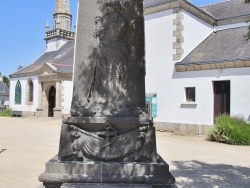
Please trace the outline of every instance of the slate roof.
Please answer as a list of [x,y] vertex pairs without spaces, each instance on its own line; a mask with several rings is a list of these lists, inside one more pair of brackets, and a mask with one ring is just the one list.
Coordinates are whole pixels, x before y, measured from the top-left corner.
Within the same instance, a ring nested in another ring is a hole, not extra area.
[[53,66],[57,68],[57,72],[68,73],[73,73],[73,69],[74,49],[74,41],[69,41],[56,51],[47,52],[45,53],[41,56],[32,64],[19,70],[16,72],[10,75],[10,77],[12,77],[24,74],[28,74],[32,75],[39,71],[39,70],[45,63],[49,63],[53,65]]
[[[246,4],[244,0],[227,0],[218,3],[204,6],[197,8],[198,9],[205,12],[214,18],[218,20],[232,18],[239,17],[243,16],[250,15],[250,4]],[[144,0],[144,9],[145,9],[156,6],[175,1],[177,0]],[[193,4],[187,1],[185,2],[192,5],[195,7]]]
[[230,62],[240,60],[250,60],[250,41],[246,41],[243,36],[248,32],[247,27],[240,27],[236,28],[218,31],[215,33],[213,33],[199,45],[188,55],[180,62],[174,64],[177,66],[181,65],[204,64],[211,63],[226,62]]
[[0,96],[9,96],[9,89],[5,84],[4,82],[0,81]]
[[229,0],[218,3],[201,7],[200,8],[217,19],[219,20],[223,19],[239,17],[249,15],[250,13],[250,4],[247,4],[243,1],[245,0]]

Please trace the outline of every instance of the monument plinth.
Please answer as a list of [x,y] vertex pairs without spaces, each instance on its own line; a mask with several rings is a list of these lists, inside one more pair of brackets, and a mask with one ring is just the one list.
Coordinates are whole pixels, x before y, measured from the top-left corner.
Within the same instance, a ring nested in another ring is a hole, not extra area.
[[46,170],[39,178],[46,188],[51,187],[56,188],[79,187],[116,187],[120,186],[131,187],[142,187],[165,188],[170,187],[174,180],[167,165],[161,157],[157,155],[156,148],[155,128],[145,112],[145,73],[144,50],[144,25],[142,0],[80,0],[78,16],[76,46],[75,50],[74,83],[73,96],[71,110],[71,117],[63,121],[60,139],[59,153],[46,164]]

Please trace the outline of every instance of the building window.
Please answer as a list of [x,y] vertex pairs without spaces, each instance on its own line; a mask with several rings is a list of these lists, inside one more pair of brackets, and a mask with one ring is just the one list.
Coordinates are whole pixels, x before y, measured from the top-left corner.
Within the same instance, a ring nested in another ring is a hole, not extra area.
[[195,87],[187,87],[186,90],[186,99],[187,103],[189,101],[195,102]]
[[21,84],[19,80],[18,81],[16,84],[15,91],[15,104],[21,104],[21,93],[22,95],[21,88]]
[[28,83],[28,102],[33,102],[33,84],[32,80],[29,80]]

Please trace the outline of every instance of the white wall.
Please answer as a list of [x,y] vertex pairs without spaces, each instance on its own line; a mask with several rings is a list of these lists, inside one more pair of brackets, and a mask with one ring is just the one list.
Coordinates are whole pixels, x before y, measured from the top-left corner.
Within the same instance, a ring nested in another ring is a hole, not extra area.
[[230,74],[233,76],[230,76],[231,80],[231,115],[243,115],[243,116],[246,120],[250,121],[250,84],[249,79],[250,81],[250,76],[249,71],[250,73],[250,68],[240,68],[236,69],[231,69],[223,71],[226,72],[223,74]]
[[55,39],[51,39],[47,41],[46,48],[46,52],[55,51],[57,50],[66,43],[69,41],[66,39],[59,39],[61,40]]
[[206,38],[213,32],[213,26],[210,25],[200,19],[196,17],[190,13],[184,10],[182,10],[182,12],[184,16],[182,23],[184,27],[183,35],[184,39],[183,47],[184,51],[184,53],[183,57],[185,57],[187,55],[196,47]]
[[[146,61],[146,93],[157,93],[157,118],[154,119],[155,122],[182,123],[186,123],[190,122],[195,123],[211,123],[211,117],[205,120],[200,121],[198,116],[211,111],[209,110],[200,108],[200,104],[196,109],[190,108],[184,108],[181,105],[185,98],[185,90],[183,86],[200,86],[200,82],[194,83],[193,80],[189,80],[173,79],[174,67],[173,55],[176,51],[172,48],[175,41],[173,34],[175,27],[172,22],[176,17],[172,10],[169,10],[145,16]],[[191,51],[213,31],[212,27],[206,24],[192,15],[184,11],[184,18],[182,22],[184,26],[183,37],[184,35],[184,41],[183,46],[185,55]],[[193,118],[192,114],[199,109],[199,111]],[[211,106],[211,101],[205,101],[205,103]],[[197,87],[197,92],[203,92],[203,89],[199,90]],[[212,90],[212,85],[208,89]],[[183,117],[184,113],[186,117]]]
[[174,68],[174,64],[172,58],[174,51],[172,45],[174,41],[173,32],[173,19],[176,17],[172,14],[172,10],[164,11],[150,15],[145,15],[145,35],[146,65],[146,79],[145,77],[146,85],[146,93],[157,93],[158,106],[157,111],[158,109],[158,116],[157,120],[162,121],[166,120],[165,115],[167,113],[166,104],[166,99],[168,91],[168,85],[167,80],[170,80],[172,76],[172,72]]
[[63,97],[62,95],[63,100],[62,105],[62,114],[70,114],[71,104],[73,92],[73,82],[71,81],[63,81],[62,84],[63,89],[62,92]]
[[[38,78],[36,77],[24,77],[22,78],[12,78],[10,82],[10,107],[15,111],[23,111],[36,112],[36,110],[38,106]],[[70,114],[70,110],[72,97],[73,87],[73,82],[71,81],[63,81],[62,84],[62,89],[63,87],[62,94],[63,98],[62,105],[62,114]],[[26,98],[27,92],[27,83],[29,79],[32,79],[34,87],[34,95],[33,104],[31,105],[27,105],[27,100],[26,102],[27,96]],[[15,87],[18,80],[20,81],[22,88],[22,99],[21,104],[15,104]]]
[[[38,107],[38,77],[33,76],[33,77],[12,78],[11,77],[10,84],[10,108],[15,111],[29,111],[36,112],[36,108]],[[33,104],[27,105],[27,83],[30,78],[33,82]],[[15,90],[16,84],[18,80],[20,81],[22,90],[21,100],[21,104],[15,104]]]
[[[174,72],[172,76],[173,76],[171,81],[166,79],[167,85],[163,83],[162,87],[166,87],[164,92],[162,88],[162,90],[157,90],[158,102],[158,116],[155,120],[155,122],[177,123],[190,124],[212,125],[214,116],[214,104],[213,81],[222,81],[226,80],[230,81],[230,91],[231,99],[230,101],[231,115],[238,115],[243,116],[246,120],[250,121],[250,82],[246,82],[250,79],[249,71],[250,73],[250,68],[232,68],[230,69],[224,69],[221,74],[221,70],[192,71],[188,72]],[[191,105],[186,103],[185,90],[186,87],[195,87],[196,91],[196,104]]]
[[[231,115],[239,115],[243,116],[247,120],[249,120],[250,112],[250,82],[245,82],[250,79],[250,75],[249,74],[250,68],[230,68],[232,69],[217,70],[198,71],[184,72],[174,73],[173,76],[172,89],[175,91],[170,94],[169,92],[170,99],[172,103],[174,111],[169,111],[170,116],[165,120],[168,122],[176,122],[177,119],[179,123],[200,124],[213,125],[214,109],[213,81],[222,81],[226,80],[230,81],[230,85],[231,99],[230,101]],[[197,106],[190,107],[190,105],[181,105],[184,100],[185,102],[185,87],[196,87],[196,98]],[[175,97],[171,97],[172,94]]]

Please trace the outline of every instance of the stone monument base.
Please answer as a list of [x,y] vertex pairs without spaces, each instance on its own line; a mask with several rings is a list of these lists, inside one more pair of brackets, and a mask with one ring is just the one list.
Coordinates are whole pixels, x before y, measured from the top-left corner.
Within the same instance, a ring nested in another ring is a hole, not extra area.
[[[152,185],[134,184],[92,184],[76,183],[65,183],[63,184],[62,184],[61,188],[153,188],[153,186]],[[172,186],[168,186],[170,185],[163,187],[165,188],[172,188]],[[46,188],[42,185],[37,188]]]
[[114,188],[123,186],[125,188],[129,187],[132,188],[166,188],[170,187],[176,181],[169,171],[169,167],[167,163],[158,155],[157,163],[143,163],[135,162],[131,163],[121,162],[98,162],[94,161],[90,162],[68,162],[70,161],[60,162],[58,161],[58,157],[56,156],[46,163],[46,168],[44,173],[40,175],[39,179],[43,184],[45,188],[96,188],[101,187],[108,188]]
[[75,183],[77,184],[63,184],[61,188],[152,188],[152,186],[150,185],[144,185],[128,184],[129,185],[121,184],[85,184],[77,183],[79,184]]

